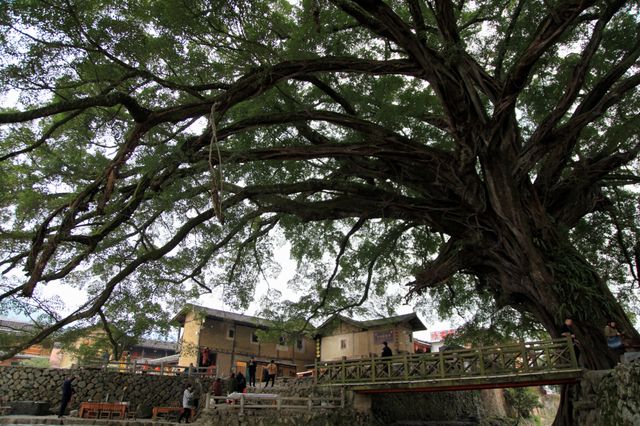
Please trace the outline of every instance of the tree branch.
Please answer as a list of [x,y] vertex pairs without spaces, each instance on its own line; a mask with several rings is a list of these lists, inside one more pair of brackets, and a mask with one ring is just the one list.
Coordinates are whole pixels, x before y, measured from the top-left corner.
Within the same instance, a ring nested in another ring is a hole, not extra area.
[[450,238],[448,242],[442,247],[436,259],[428,265],[427,269],[416,274],[415,280],[406,284],[410,289],[407,298],[414,294],[421,295],[425,289],[433,287],[440,283],[449,279],[464,267],[463,258],[461,254],[461,242],[454,238]]
[[595,0],[566,0],[562,2],[545,17],[538,26],[530,43],[508,72],[500,98],[494,109],[494,120],[500,120],[504,119],[512,114],[518,95],[524,87],[532,70],[539,59],[571,26],[576,24],[576,19],[580,13],[593,4]]
[[136,122],[144,122],[150,114],[151,111],[139,105],[135,99],[125,93],[117,92],[108,94],[85,98],[59,102],[43,107],[25,111],[24,112],[0,113],[0,123],[15,123],[28,121],[43,117],[55,115],[64,112],[80,110],[98,106],[105,107],[111,107],[120,104],[126,107],[133,118]]
[[301,76],[296,78],[297,80],[306,81],[314,85],[326,94],[337,103],[342,106],[346,113],[350,115],[357,115],[356,111],[346,98],[341,95],[327,84],[322,81],[318,78],[314,76]]

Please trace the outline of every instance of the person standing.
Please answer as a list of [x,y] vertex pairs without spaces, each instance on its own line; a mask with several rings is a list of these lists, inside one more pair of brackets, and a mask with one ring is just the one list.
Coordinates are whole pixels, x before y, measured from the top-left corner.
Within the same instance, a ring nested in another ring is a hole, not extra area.
[[604,334],[607,340],[607,346],[612,350],[619,356],[625,353],[625,349],[623,341],[623,333],[619,332],[615,321],[609,321],[604,329]]
[[235,380],[236,380],[236,384],[237,392],[242,393],[244,393],[247,386],[247,384],[246,380],[244,376],[241,372],[237,372]]
[[567,318],[564,322],[560,329],[561,336],[570,337],[573,343],[573,346],[576,359],[579,363],[580,352],[579,345],[579,341],[575,337],[573,330],[573,321],[571,318]]
[[[388,347],[388,344],[385,340],[383,343],[383,347],[381,355],[382,358],[391,357],[393,354],[391,348]],[[384,368],[386,373],[390,376],[390,367],[389,362],[386,362]]]
[[265,387],[267,387],[269,382],[270,380],[273,388],[273,386],[274,386],[276,374],[277,374],[277,366],[274,361],[275,360],[271,360],[269,364],[267,365],[268,377]]
[[248,365],[248,372],[249,386],[251,386],[255,387],[256,385],[256,374],[257,364],[254,358],[255,357],[252,357]]
[[75,392],[71,383],[75,380],[75,376],[70,376],[63,382],[62,389],[62,398],[58,417],[61,418],[65,415],[66,408],[72,397]]
[[237,386],[236,375],[235,373],[231,373],[228,384],[228,392],[229,394],[233,393],[237,391]]
[[102,354],[102,365],[104,369],[108,368],[108,367],[110,356],[109,352],[106,350],[104,350]]
[[266,385],[269,379],[269,376],[268,371],[266,366],[263,366],[262,371],[262,376],[263,388],[267,386]]
[[384,357],[390,357],[392,356],[392,352],[391,348],[388,347],[388,344],[385,340],[383,343],[383,347],[381,356]]
[[221,396],[223,391],[221,378],[217,377],[213,384],[213,386],[212,391],[214,396],[218,397]]
[[189,419],[191,418],[191,412],[193,405],[193,393],[191,384],[187,384],[187,385],[183,393],[182,404],[183,409],[178,419],[178,423],[181,423],[182,418],[185,417],[185,423],[189,423]]

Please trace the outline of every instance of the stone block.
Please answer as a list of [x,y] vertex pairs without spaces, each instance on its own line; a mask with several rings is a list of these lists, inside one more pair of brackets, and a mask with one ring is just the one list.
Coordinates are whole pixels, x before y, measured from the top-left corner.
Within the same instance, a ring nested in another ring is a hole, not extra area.
[[26,415],[43,416],[49,414],[50,405],[49,401],[15,401],[10,403],[12,410],[12,415]]

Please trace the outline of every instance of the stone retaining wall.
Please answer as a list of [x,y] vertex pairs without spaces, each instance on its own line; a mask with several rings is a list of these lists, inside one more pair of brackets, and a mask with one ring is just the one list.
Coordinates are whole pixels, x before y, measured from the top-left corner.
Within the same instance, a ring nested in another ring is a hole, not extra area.
[[294,411],[284,410],[278,411],[274,409],[247,410],[246,414],[240,416],[237,410],[214,409],[212,410],[206,410],[201,416],[197,422],[202,425],[229,426],[329,426],[343,425],[356,426],[369,426],[374,424],[369,416],[347,409],[318,410],[312,413],[304,411]]
[[579,385],[575,385],[576,397],[573,407],[575,424],[583,426],[599,426],[603,425],[632,426],[640,425],[640,360],[625,364],[618,365],[614,370],[589,371],[585,372]]
[[77,369],[73,370],[59,369],[46,369],[11,366],[0,366],[0,395],[9,401],[30,400],[42,400],[50,402],[53,410],[58,408],[61,398],[61,387],[66,376],[75,375],[74,388],[77,394],[70,409],[77,409],[80,402],[91,400],[96,401],[104,401],[108,394],[109,401],[129,401],[131,407],[150,407],[164,405],[174,402],[181,402],[183,391],[187,383],[193,384],[197,394],[205,392],[211,388],[211,379],[182,376],[164,376],[124,373],[101,370]]
[[506,423],[504,401],[501,391],[487,390],[485,391],[466,391],[423,393],[400,393],[378,394],[372,395],[372,416],[380,425],[409,424],[417,422],[438,424],[451,423],[481,425],[500,425]]

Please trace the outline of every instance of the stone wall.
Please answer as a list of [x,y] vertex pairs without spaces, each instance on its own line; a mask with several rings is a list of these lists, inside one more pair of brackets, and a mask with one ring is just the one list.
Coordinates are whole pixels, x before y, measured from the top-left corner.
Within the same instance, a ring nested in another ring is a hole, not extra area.
[[424,424],[449,424],[472,425],[500,425],[506,423],[504,401],[501,391],[488,390],[486,391],[466,391],[423,393],[400,393],[378,394],[372,395],[372,415],[378,424],[393,425],[410,424],[418,421]]
[[103,401],[108,396],[110,401],[129,401],[131,407],[141,406],[141,408],[165,405],[171,402],[181,402],[183,390],[187,383],[191,383],[198,394],[211,388],[211,378],[203,379],[185,376],[164,376],[124,373],[100,370],[79,369],[75,370],[59,369],[46,369],[23,367],[14,367],[2,366],[0,370],[0,394],[9,401],[30,400],[42,400],[51,402],[51,408],[57,408],[60,402],[62,384],[66,376],[75,375],[74,387],[76,394],[71,410],[78,408],[80,402],[91,400],[96,401]]
[[586,371],[579,385],[574,386],[576,394],[573,407],[575,424],[585,426],[615,425],[620,426],[635,426],[640,425],[640,361],[636,361],[626,364],[620,364],[614,370]]
[[333,426],[338,425],[361,426],[369,426],[374,424],[368,416],[361,414],[349,409],[337,409],[317,411],[310,413],[303,411],[293,411],[283,410],[279,411],[267,409],[255,410],[247,410],[246,414],[238,415],[238,410],[231,410],[220,409],[205,411],[198,420],[199,424],[204,425],[227,426],[297,426],[301,425],[310,426]]

